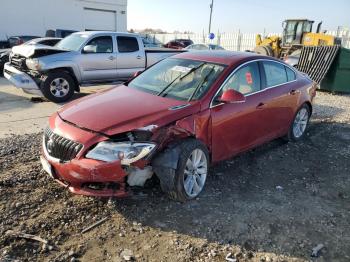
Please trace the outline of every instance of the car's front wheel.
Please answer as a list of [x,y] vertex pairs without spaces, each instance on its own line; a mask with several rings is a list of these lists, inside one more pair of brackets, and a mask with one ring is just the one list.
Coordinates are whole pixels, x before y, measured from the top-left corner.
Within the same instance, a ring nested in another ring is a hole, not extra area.
[[75,88],[75,83],[73,79],[67,72],[63,71],[55,71],[57,72],[52,72],[47,75],[46,79],[42,82],[41,86],[41,90],[44,96],[49,100],[56,103],[66,102],[67,101],[73,96]]
[[292,125],[290,127],[288,134],[288,140],[293,141],[297,141],[301,139],[305,135],[309,122],[310,117],[311,115],[311,111],[308,105],[304,104],[305,105],[301,106],[295,115]]
[[[184,202],[196,198],[204,188],[208,173],[209,163],[209,156],[207,148],[199,141],[194,139],[184,141],[179,147],[180,153],[176,170],[169,168],[166,172],[169,174],[164,174],[164,176],[159,176],[163,191],[169,195],[169,197],[177,201]],[[175,172],[170,176],[174,178],[170,180],[163,178],[168,177],[170,173]]]

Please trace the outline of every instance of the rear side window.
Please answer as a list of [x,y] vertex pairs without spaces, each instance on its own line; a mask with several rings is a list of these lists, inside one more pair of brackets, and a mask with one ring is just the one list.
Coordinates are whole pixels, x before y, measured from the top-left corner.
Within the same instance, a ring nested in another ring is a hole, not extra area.
[[266,78],[266,87],[270,87],[278,85],[280,85],[287,82],[287,75],[286,71],[285,66],[279,63],[274,62],[270,61],[269,62],[265,61],[263,63],[263,67],[265,72]]
[[119,36],[117,38],[118,51],[121,53],[131,52],[135,52],[139,50],[139,47],[137,39],[135,37],[131,37]]
[[294,71],[288,67],[285,67],[287,75],[287,79],[288,81],[292,81],[296,79],[296,76]]
[[256,92],[260,90],[260,77],[258,64],[256,62],[252,62],[245,66],[244,66],[234,73],[228,80],[224,86],[222,90],[222,92],[227,90],[229,89],[233,89],[245,95],[250,94]]

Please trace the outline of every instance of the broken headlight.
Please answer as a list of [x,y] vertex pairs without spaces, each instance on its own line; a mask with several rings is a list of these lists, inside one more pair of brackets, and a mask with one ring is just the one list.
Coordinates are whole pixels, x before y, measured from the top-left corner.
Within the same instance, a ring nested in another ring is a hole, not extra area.
[[89,158],[108,162],[112,162],[120,159],[122,165],[128,165],[141,159],[147,155],[155,148],[155,144],[151,143],[131,142],[120,142],[104,141],[99,143],[91,150],[86,154],[86,158]]
[[39,70],[37,71],[41,70],[42,66],[42,65],[38,59],[37,58],[34,58],[30,59],[26,59],[26,64],[28,68],[34,70]]

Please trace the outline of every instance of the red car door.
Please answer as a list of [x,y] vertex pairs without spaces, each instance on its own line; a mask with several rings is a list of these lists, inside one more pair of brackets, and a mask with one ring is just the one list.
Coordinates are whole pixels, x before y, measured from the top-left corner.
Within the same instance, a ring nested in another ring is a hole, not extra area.
[[288,75],[286,66],[281,63],[273,61],[261,61],[261,71],[263,75],[263,88],[261,102],[262,100],[261,111],[261,117],[270,124],[265,126],[265,132],[267,135],[266,139],[272,139],[286,134],[289,128],[289,126],[294,116],[298,95],[298,90],[296,87],[295,76]]
[[263,118],[264,111],[261,108],[263,99],[265,94],[261,90],[261,83],[258,62],[252,62],[237,70],[229,76],[218,93],[216,97],[220,97],[223,91],[229,89],[233,89],[245,95],[247,101],[240,103],[219,103],[214,100],[211,108],[212,128],[212,156],[214,162],[229,158],[231,156],[248,149],[260,143],[268,134],[266,130],[267,120]]

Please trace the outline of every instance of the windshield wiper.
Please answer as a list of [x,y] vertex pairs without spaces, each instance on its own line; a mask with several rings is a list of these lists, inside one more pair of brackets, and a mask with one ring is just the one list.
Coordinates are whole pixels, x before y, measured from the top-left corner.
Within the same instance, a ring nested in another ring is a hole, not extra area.
[[161,96],[170,86],[172,86],[173,83],[178,80],[180,81],[181,80],[193,72],[197,70],[202,67],[202,66],[206,64],[207,63],[203,63],[199,65],[200,66],[195,67],[190,70],[184,75],[180,75],[177,77],[166,86],[159,92],[158,91],[157,96]]
[[189,97],[188,101],[191,101],[194,96],[200,87],[207,81],[209,77],[212,73],[214,71],[214,67],[213,65],[211,69],[208,73],[204,78],[197,86],[190,97]]

